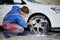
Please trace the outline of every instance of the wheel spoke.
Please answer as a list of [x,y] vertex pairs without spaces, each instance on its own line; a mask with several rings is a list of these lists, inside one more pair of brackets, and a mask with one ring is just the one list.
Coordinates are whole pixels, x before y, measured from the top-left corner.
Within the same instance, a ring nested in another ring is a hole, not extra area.
[[31,27],[30,30],[33,31],[36,35],[37,33],[34,28],[35,27]]
[[31,29],[33,30],[35,34],[37,34],[37,30],[36,32],[35,29]]
[[37,33],[40,34],[39,27],[37,27]]

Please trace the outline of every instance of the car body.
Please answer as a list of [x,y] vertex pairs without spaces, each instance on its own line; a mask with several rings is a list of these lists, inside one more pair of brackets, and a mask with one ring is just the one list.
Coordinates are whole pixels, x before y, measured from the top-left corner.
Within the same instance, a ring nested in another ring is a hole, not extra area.
[[25,15],[25,16],[24,19],[25,17],[25,22],[27,22],[29,18],[33,15],[33,16],[39,14],[45,15],[48,19],[49,19],[51,28],[53,28],[60,27],[60,6],[56,5],[49,4],[37,3],[32,2],[34,3],[27,1],[29,0],[25,0],[23,1],[27,4],[19,4],[7,5],[9,4],[5,5],[7,4],[0,5],[0,25],[2,25],[3,19],[6,14],[11,10],[12,6],[17,6],[21,7],[24,6],[28,6],[30,11],[29,14]]

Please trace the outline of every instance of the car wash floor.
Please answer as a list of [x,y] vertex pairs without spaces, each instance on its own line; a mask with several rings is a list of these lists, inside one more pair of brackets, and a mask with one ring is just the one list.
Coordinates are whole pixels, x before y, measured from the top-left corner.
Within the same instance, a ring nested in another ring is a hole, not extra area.
[[30,34],[29,31],[27,36],[11,36],[13,37],[6,39],[3,35],[1,31],[0,33],[0,40],[60,40],[60,33],[55,33],[51,32],[50,31],[51,35],[36,35]]

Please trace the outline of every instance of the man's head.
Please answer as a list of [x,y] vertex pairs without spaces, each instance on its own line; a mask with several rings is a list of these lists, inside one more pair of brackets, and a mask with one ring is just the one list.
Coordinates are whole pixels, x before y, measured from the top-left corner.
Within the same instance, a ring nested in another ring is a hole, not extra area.
[[29,8],[27,6],[23,6],[21,9],[21,14],[24,15],[29,13]]

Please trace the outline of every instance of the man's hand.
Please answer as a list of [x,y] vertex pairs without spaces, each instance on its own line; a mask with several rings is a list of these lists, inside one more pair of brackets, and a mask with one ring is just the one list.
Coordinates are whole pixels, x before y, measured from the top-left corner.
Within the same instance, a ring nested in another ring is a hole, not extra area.
[[32,26],[33,24],[33,20],[29,20],[30,25]]

